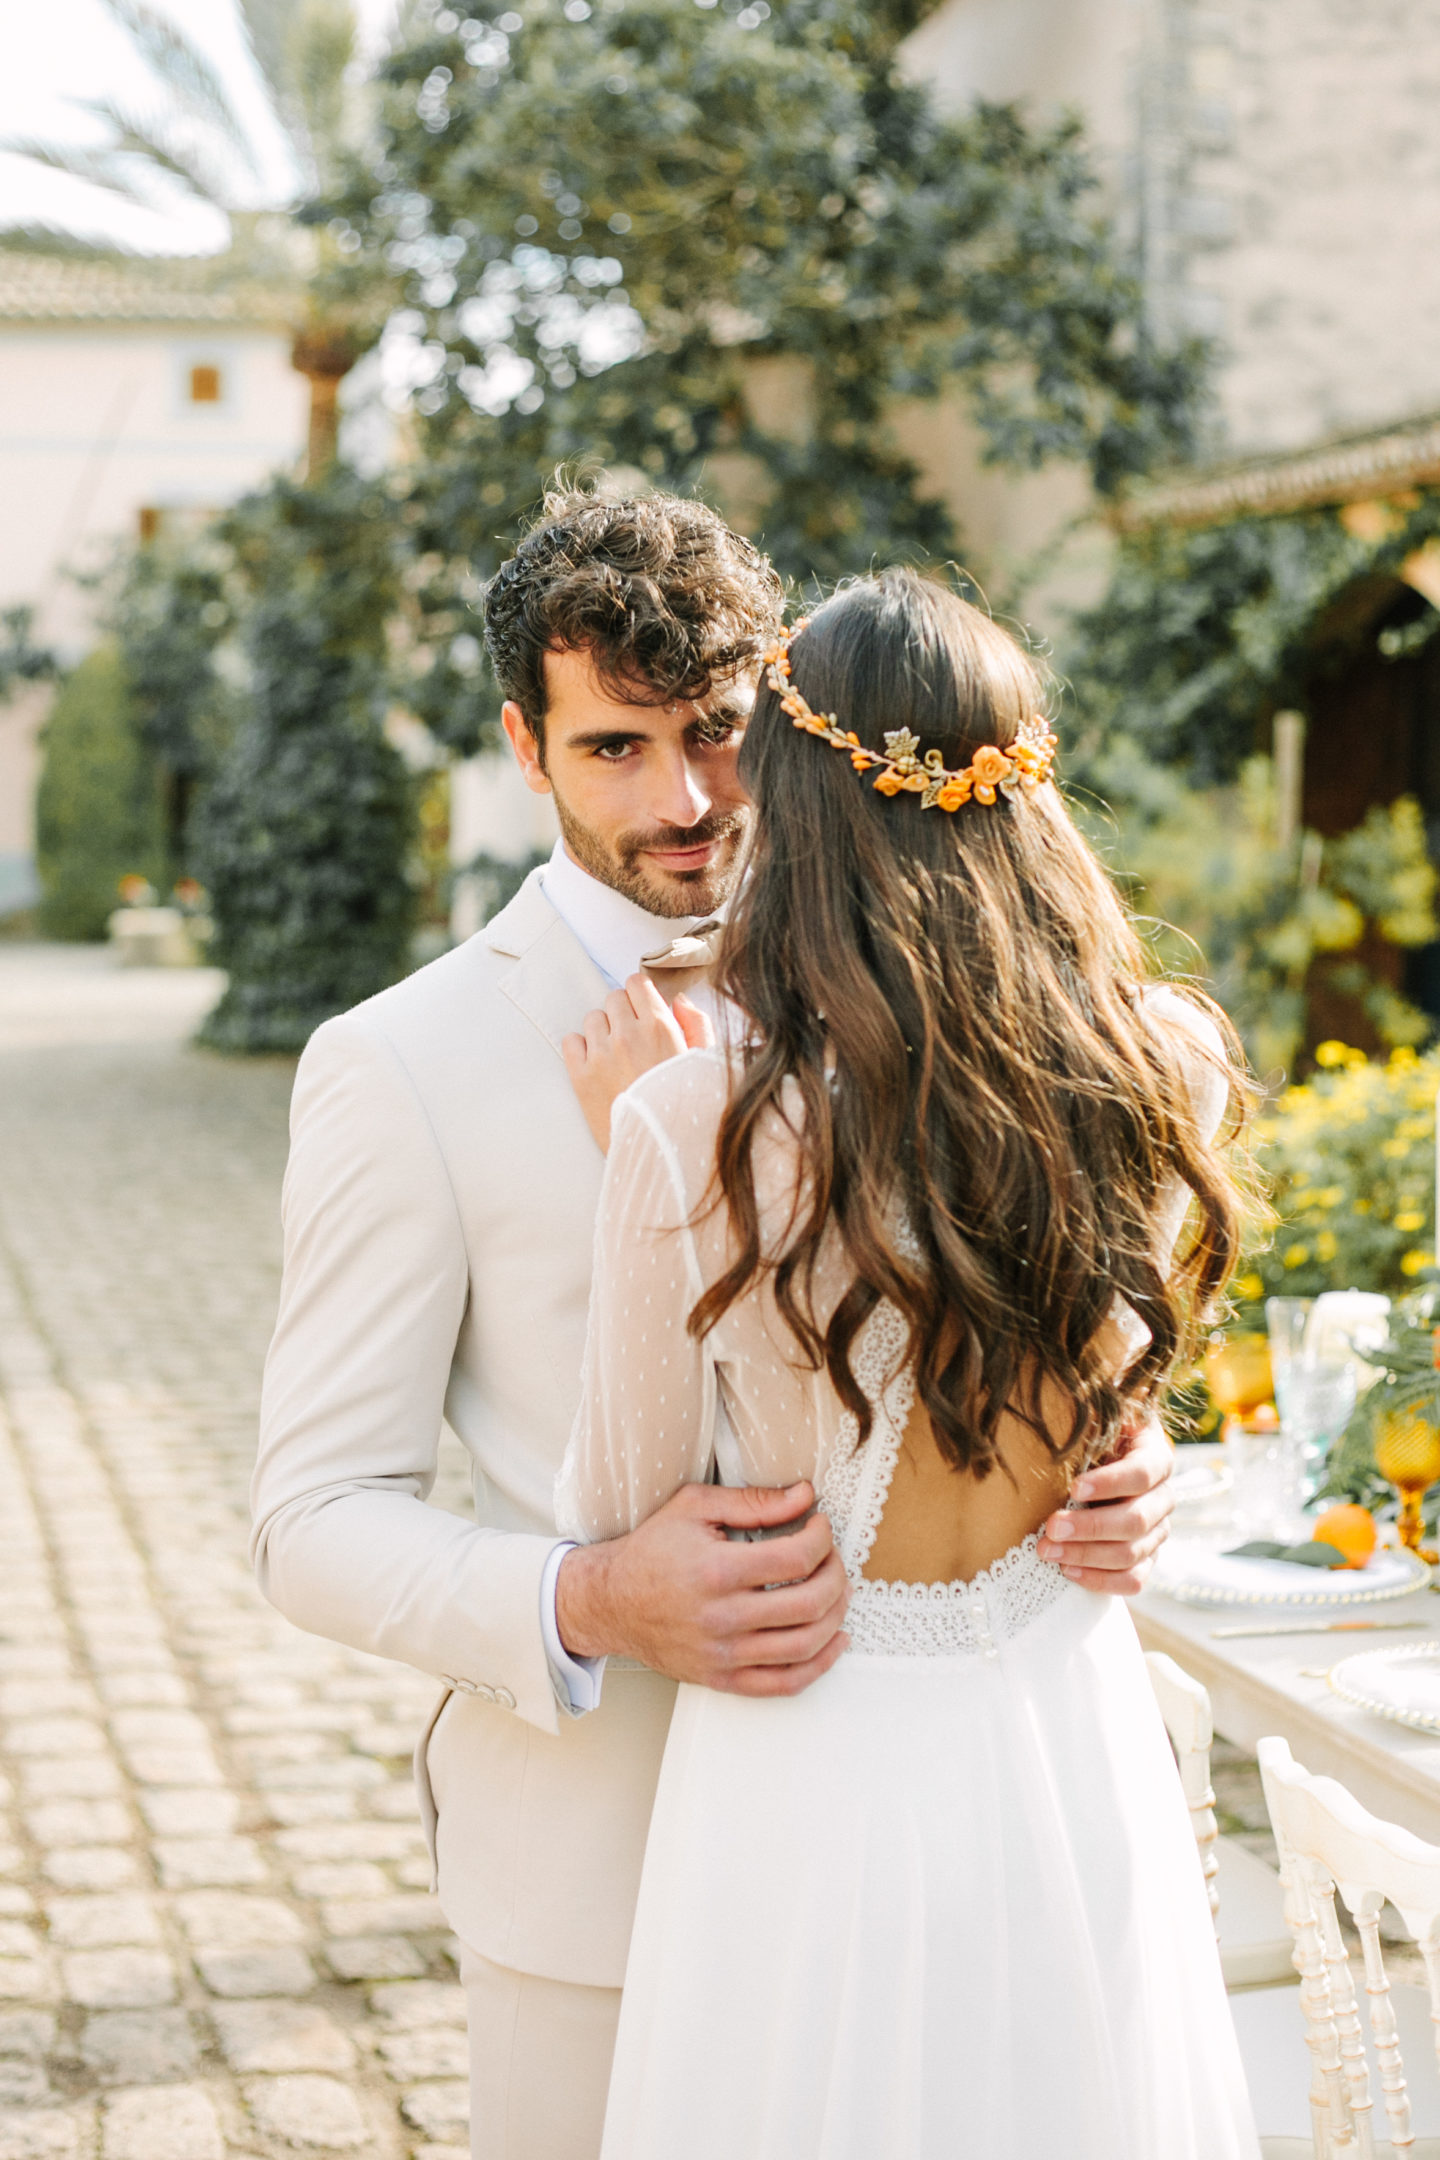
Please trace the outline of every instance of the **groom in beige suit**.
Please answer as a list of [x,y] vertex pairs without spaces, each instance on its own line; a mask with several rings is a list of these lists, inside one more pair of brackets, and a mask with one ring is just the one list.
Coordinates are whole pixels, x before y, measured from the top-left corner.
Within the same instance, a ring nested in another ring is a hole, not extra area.
[[[462,1943],[471,2028],[473,2153],[484,2160],[594,2160],[647,1823],[677,1679],[752,1693],[798,1692],[842,1654],[845,1582],[823,1515],[802,1520],[814,1496],[688,1487],[628,1538],[579,1550],[556,1537],[551,1491],[577,1402],[602,1156],[572,1091],[560,1045],[590,1013],[643,973],[677,1001],[674,1046],[695,1038],[706,997],[704,931],[732,888],[747,812],[735,768],[759,653],[780,618],[781,589],[768,563],[703,506],[657,496],[624,503],[577,495],[556,500],[488,590],[485,622],[512,745],[530,786],[554,796],[563,836],[552,858],[480,935],[317,1033],[302,1058],[294,1095],[281,1308],[267,1368],[254,1498],[256,1571],[267,1596],[298,1625],[431,1672],[445,1690],[416,1759],[444,1909]],[[1045,1551],[1090,1587],[1133,1592],[1165,1530],[1169,1447],[1150,1426],[1119,1461],[1089,1475],[1090,1510],[1051,1519]],[[473,1462],[476,1523],[427,1506],[444,1418]],[[724,1527],[793,1524],[778,1547],[726,1540]],[[764,1584],[789,1580],[785,1627],[773,1626]]]

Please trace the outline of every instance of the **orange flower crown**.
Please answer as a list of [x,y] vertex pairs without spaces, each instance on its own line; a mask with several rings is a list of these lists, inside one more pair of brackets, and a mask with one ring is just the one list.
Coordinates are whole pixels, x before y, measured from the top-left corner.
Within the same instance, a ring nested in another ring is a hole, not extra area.
[[951,813],[972,800],[991,806],[999,795],[1011,799],[1033,792],[1052,776],[1058,742],[1043,716],[1034,714],[1020,724],[1016,739],[1005,750],[989,744],[976,750],[970,764],[962,770],[945,769],[940,751],[933,749],[921,756],[919,740],[908,728],[886,732],[884,753],[865,748],[855,733],[841,729],[836,715],[818,716],[792,682],[789,648],[794,637],[809,625],[803,617],[778,639],[773,649],[762,656],[765,679],[796,727],[847,753],[857,773],[875,770],[874,788],[888,797],[903,792],[919,793],[922,809],[939,808]]

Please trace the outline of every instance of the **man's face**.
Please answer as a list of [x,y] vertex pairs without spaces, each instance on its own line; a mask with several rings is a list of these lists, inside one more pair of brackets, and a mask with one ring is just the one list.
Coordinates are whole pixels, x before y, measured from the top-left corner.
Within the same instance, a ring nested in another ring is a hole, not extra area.
[[552,793],[567,850],[586,871],[659,917],[703,916],[712,913],[733,891],[750,808],[737,777],[739,749],[754,697],[754,677],[718,679],[705,699],[665,704],[627,703],[599,679],[587,652],[550,650],[544,658],[548,703],[544,726],[545,760],[517,704],[506,702],[502,720],[527,783],[535,792]]

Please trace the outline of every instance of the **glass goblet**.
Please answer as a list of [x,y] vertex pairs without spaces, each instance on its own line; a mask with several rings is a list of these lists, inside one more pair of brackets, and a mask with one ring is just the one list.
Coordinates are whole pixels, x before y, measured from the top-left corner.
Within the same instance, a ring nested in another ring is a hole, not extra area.
[[1205,1353],[1204,1368],[1211,1395],[1223,1414],[1245,1423],[1256,1411],[1273,1400],[1273,1382],[1269,1341],[1265,1334],[1249,1333],[1212,1340]]
[[1401,1504],[1397,1527],[1401,1544],[1429,1566],[1440,1562],[1440,1554],[1423,1546],[1422,1503],[1426,1490],[1440,1478],[1440,1426],[1415,1405],[1388,1410],[1380,1420],[1375,1452],[1376,1462],[1381,1474],[1396,1487]]

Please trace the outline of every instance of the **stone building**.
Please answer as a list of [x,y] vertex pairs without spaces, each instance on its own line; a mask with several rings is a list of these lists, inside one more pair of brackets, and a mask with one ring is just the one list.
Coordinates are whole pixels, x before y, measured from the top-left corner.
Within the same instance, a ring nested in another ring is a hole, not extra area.
[[[214,286],[203,262],[110,263],[0,252],[0,608],[28,604],[36,610],[38,636],[68,661],[78,658],[92,638],[90,598],[74,575],[100,568],[116,542],[197,520],[232,501],[304,450],[309,412],[308,384],[291,366],[291,328],[264,293]],[[50,692],[35,688],[0,704],[0,915],[27,904],[33,893],[33,801],[40,725]]]

